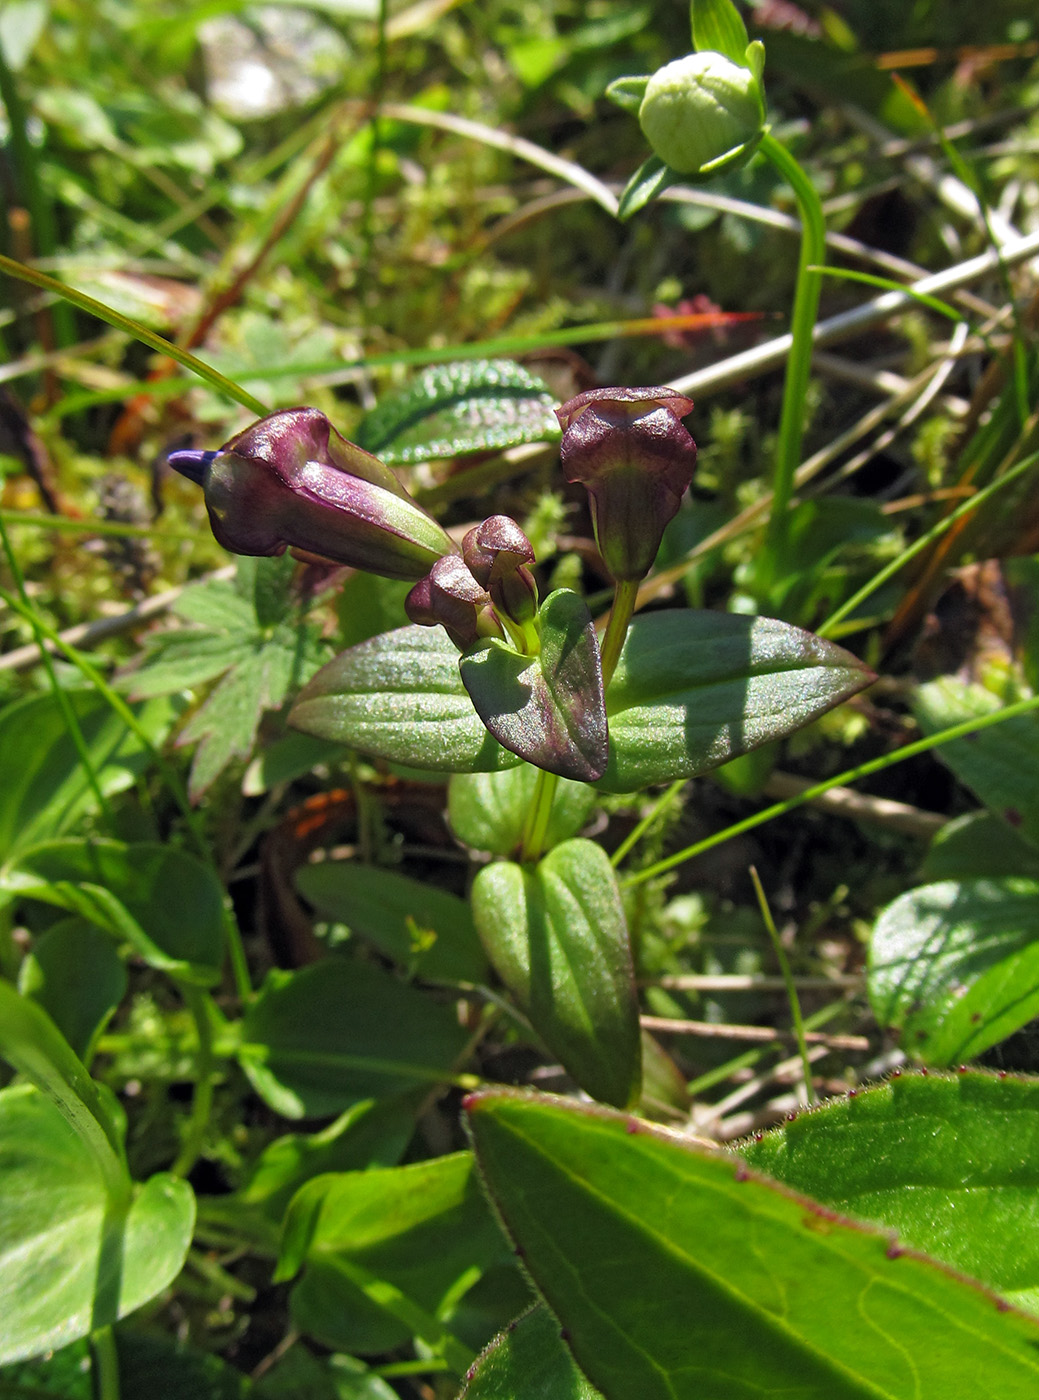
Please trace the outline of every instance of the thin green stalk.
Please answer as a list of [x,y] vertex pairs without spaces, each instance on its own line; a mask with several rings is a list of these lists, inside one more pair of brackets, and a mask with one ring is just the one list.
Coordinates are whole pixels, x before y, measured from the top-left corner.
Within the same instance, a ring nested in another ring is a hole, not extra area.
[[[150,754],[182,815],[199,854],[215,871],[216,866],[201,824],[178,774],[146,732],[132,709],[82,653],[68,643],[28,605],[6,589],[0,588],[0,599],[31,623],[49,643],[63,654],[91,684]],[[232,972],[238,996],[244,1003],[252,998],[252,989],[248,966],[240,931],[229,907],[224,908],[224,926]]]
[[87,295],[35,269],[0,254],[0,271],[45,291],[51,292],[101,320],[119,329],[177,363],[206,382],[214,389],[261,417],[268,413],[266,406],[228,378],[189,352],[178,347],[150,330],[142,324]]
[[792,342],[787,364],[777,444],[772,507],[767,534],[764,560],[766,585],[784,576],[787,565],[789,525],[788,514],[795,472],[800,462],[805,413],[805,403],[811,365],[813,338],[822,280],[820,270],[826,260],[826,230],[822,205],[816,190],[801,166],[781,143],[766,132],[758,148],[772,162],[793,189],[803,225],[791,326]]
[[640,580],[625,580],[617,583],[613,603],[601,647],[601,663],[604,688],[608,686],[616,667],[627,631],[637,603]]
[[1002,722],[1039,709],[1039,696],[1034,696],[1008,706],[992,714],[964,721],[900,748],[889,754],[867,762],[814,785],[672,855],[643,870],[633,873],[621,882],[623,888],[627,889],[654,878],[715,847],[811,801],[835,787],[844,786],[887,769],[903,761]]
[[974,511],[989,498],[1039,462],[1039,451],[1024,458],[1003,475],[973,495],[923,535],[897,557],[882,568],[850,598],[836,609],[816,631],[818,636],[827,637],[850,614],[916,555],[925,549],[966,515]]
[[105,1326],[95,1330],[91,1335],[90,1342],[94,1374],[94,1400],[120,1400],[120,1385],[118,1356],[112,1326]]
[[199,530],[177,529],[172,530],[152,525],[141,526],[112,521],[83,519],[3,508],[0,511],[0,523],[69,533],[103,537],[136,538],[163,541],[199,541]]
[[191,1113],[180,1151],[170,1169],[174,1176],[187,1176],[200,1156],[211,1117],[213,1100],[214,1048],[209,996],[203,990],[186,983],[178,983],[178,989],[195,1025],[198,1044],[195,1066],[195,1086]]
[[750,873],[764,924],[769,935],[785,987],[802,1066],[806,1101],[811,1106],[817,1102],[813,1084],[811,1065],[799,999],[787,955],[771,912],[765,892],[756,867],[750,866]]
[[21,602],[30,614],[29,620],[34,632],[34,639],[40,647],[41,660],[51,689],[99,810],[111,827],[112,817],[111,809],[103,792],[80,725],[68,695],[58,680],[50,653],[44,646],[37,613],[30,602],[25,585],[24,576],[10,541],[3,518],[0,515],[0,540]]
[[611,857],[611,863],[615,868],[619,866],[632,849],[638,844],[649,829],[663,814],[679,795],[686,783],[687,779],[679,779],[674,782],[657,800],[644,818],[638,823],[621,843]]
[[553,801],[558,784],[558,776],[538,768],[538,775],[532,800],[525,824],[520,859],[522,863],[529,863],[538,859],[543,852]]

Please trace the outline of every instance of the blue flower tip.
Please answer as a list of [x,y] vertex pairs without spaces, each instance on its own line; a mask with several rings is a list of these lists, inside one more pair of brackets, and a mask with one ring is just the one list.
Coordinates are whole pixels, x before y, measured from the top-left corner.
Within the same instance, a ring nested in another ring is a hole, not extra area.
[[206,468],[218,454],[217,450],[181,449],[169,454],[167,460],[172,468],[198,485],[203,486],[205,481]]

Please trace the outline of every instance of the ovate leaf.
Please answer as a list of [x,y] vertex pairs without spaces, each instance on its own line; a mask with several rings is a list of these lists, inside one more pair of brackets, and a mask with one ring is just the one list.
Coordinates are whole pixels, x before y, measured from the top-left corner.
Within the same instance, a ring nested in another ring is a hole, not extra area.
[[552,410],[555,401],[544,382],[511,360],[469,360],[430,368],[420,373],[407,389],[384,400],[358,424],[355,434],[357,443],[392,466],[481,451],[500,450],[526,442],[557,441],[561,432]]
[[339,742],[368,755],[422,769],[452,772],[492,771],[513,766],[520,760],[497,743],[478,716],[459,676],[457,651],[441,628],[410,626],[371,639],[345,651],[317,673],[301,693],[289,716],[290,725],[319,738]]
[[468,1100],[472,1136],[485,1184],[532,1277],[564,1329],[578,1366],[609,1400],[747,1400],[764,1395],[809,1400],[942,1400],[949,1396],[999,1395],[1000,1400],[1027,1400],[1039,1384],[1039,1325],[1016,1311],[1000,1311],[992,1295],[921,1256],[893,1249],[890,1234],[856,1224],[734,1163],[730,1155],[700,1148],[633,1118],[528,1095],[492,1090]]
[[[507,856],[514,855],[520,846],[538,778],[537,771],[528,764],[496,774],[459,774],[452,777],[448,786],[448,815],[453,832],[458,839],[476,850]],[[550,848],[577,834],[589,821],[597,801],[594,789],[587,784],[560,778],[555,791],[544,846]]]
[[650,784],[699,775],[751,749],[794,732],[871,683],[873,674],[848,652],[805,631],[773,619],[705,611],[671,610],[636,618],[630,627],[606,698],[610,740],[610,763],[601,785],[610,791],[628,791]]
[[437,1004],[432,998],[372,966],[335,956],[296,972],[272,971],[243,1019],[238,1056],[255,1089],[274,1110],[289,1118],[330,1116],[361,1100],[434,1083],[448,1077],[468,1037],[450,1006]]
[[481,642],[463,655],[458,663],[462,681],[482,722],[503,747],[538,767],[573,780],[590,781],[599,778],[607,766],[608,739],[599,648],[591,613],[578,594],[562,589],[550,594],[539,610],[541,650],[538,656],[523,656],[501,641]]
[[19,971],[19,990],[46,1011],[80,1060],[89,1065],[96,1039],[126,992],[128,983],[126,970],[111,938],[85,919],[73,916],[56,923],[34,942]]
[[948,1076],[903,1073],[883,1084],[827,1104],[740,1148],[741,1155],[754,1167],[840,1211],[895,1229],[904,1245],[916,1247],[993,1287],[1009,1298],[1039,1290],[1039,1196],[1035,1188],[1035,1164],[1039,1157],[1039,1081],[969,1072]]
[[491,1342],[472,1369],[459,1400],[514,1400],[518,1396],[528,1394],[542,1400],[602,1400],[602,1396],[581,1373],[561,1337],[559,1324],[543,1304],[539,1304],[509,1326]]
[[472,895],[474,919],[491,962],[541,1037],[581,1087],[596,1099],[623,1106],[637,1100],[641,1079],[641,1049],[637,999],[627,926],[613,869],[600,845],[577,837],[556,847],[533,869],[511,862],[493,863],[477,873]]
[[899,1031],[907,1051],[931,1064],[946,1065],[973,1058],[1039,1014],[1039,881],[1005,878],[939,882],[909,891],[881,912],[870,941],[868,987],[878,1024]]

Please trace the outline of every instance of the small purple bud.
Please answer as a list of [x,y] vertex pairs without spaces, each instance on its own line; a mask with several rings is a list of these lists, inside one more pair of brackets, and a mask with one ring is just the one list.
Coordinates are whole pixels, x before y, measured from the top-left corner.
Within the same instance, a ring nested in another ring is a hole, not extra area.
[[511,621],[521,626],[536,617],[538,606],[538,591],[534,577],[527,565],[534,563],[534,552],[529,540],[516,522],[507,516],[497,515],[489,518],[468,532],[462,542],[462,555],[471,573],[488,592],[496,609]]
[[343,438],[320,410],[300,408],[274,413],[250,426],[218,451],[176,451],[169,456],[170,465],[203,488],[211,525],[217,541],[234,554],[277,556],[290,547],[390,578],[421,579],[442,555],[457,555],[456,546],[436,521],[411,498],[388,468],[372,455]]
[[667,387],[649,388],[606,388],[583,392],[555,411],[563,430],[560,461],[568,481],[581,481],[589,492],[595,537],[604,562],[616,581],[640,580],[651,570],[666,525],[673,518],[692,479],[696,460],[696,444],[680,420],[694,407],[691,400]]
[[483,636],[503,637],[504,633],[491,608],[489,596],[472,575],[461,558],[456,555],[448,555],[436,561],[427,575],[412,588],[405,601],[405,610],[411,622],[426,626],[443,625],[454,643],[461,651],[465,651]]

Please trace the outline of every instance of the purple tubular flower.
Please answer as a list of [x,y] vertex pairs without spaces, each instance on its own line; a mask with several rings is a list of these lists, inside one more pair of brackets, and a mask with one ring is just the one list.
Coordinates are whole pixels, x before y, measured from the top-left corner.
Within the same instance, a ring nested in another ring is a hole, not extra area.
[[467,533],[462,542],[462,555],[471,574],[487,590],[496,609],[511,621],[521,626],[534,618],[538,608],[538,591],[534,577],[528,566],[534,562],[534,553],[532,545],[518,524],[508,516],[496,515],[487,519]]
[[217,451],[178,451],[169,455],[170,466],[203,487],[212,530],[219,544],[235,554],[277,556],[290,546],[385,577],[416,580],[423,578],[440,557],[457,554],[456,546],[439,524],[410,497],[390,470],[375,457],[343,438],[318,409],[300,408],[277,412],[251,425]]
[[471,573],[459,555],[449,555],[438,560],[426,576],[415,585],[405,599],[405,611],[412,622],[426,627],[442,624],[453,642],[461,651],[465,651],[482,637],[493,636],[503,639],[504,633],[493,612],[489,595]]
[[653,565],[666,524],[674,517],[694,472],[697,446],[680,419],[692,410],[693,401],[667,387],[648,388],[605,388],[583,392],[555,411],[562,427],[561,462],[567,480],[583,482],[589,492],[595,538],[605,565],[616,582],[644,579]]

